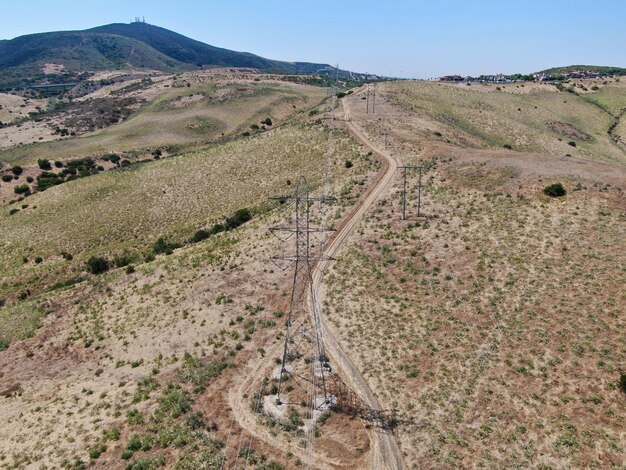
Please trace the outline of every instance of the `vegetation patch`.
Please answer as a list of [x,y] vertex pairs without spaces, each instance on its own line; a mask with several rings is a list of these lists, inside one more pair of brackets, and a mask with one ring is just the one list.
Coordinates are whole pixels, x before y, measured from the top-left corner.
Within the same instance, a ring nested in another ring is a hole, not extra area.
[[6,349],[11,342],[28,338],[33,336],[35,331],[40,327],[41,321],[45,314],[42,309],[30,302],[21,302],[17,304],[0,308],[0,350]]

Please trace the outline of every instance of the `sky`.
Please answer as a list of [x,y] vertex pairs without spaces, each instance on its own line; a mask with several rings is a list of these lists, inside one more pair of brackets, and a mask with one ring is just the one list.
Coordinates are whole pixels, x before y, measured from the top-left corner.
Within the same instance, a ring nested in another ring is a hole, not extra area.
[[116,22],[128,22],[136,16],[145,17],[146,21],[218,47],[247,52],[278,60],[330,63],[352,71],[413,78],[429,78],[448,74],[475,75],[494,73],[529,73],[555,66],[576,64],[626,66],[626,0],[526,0],[522,1],[402,0],[319,0],[313,1],[257,0],[0,0],[0,39],[10,39],[21,35],[47,31],[78,30]]

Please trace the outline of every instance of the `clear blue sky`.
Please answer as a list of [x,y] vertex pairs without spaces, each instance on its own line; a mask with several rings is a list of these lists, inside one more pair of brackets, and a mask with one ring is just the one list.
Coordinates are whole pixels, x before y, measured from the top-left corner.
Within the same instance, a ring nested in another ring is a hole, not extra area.
[[7,39],[35,32],[82,29],[115,22],[129,22],[134,16],[145,16],[146,21],[216,46],[253,53],[273,59],[331,63],[355,71],[421,78],[455,73],[464,74],[530,72],[557,65],[584,64],[626,66],[626,0],[527,0],[523,1],[399,0],[318,0],[314,1],[282,0],[37,0],[0,0],[0,39]]

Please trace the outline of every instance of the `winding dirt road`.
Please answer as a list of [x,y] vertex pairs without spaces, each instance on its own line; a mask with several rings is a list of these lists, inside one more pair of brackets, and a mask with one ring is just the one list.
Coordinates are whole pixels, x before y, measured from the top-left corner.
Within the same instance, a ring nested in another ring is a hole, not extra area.
[[[330,257],[335,255],[373,204],[388,186],[397,170],[399,162],[390,154],[376,147],[351,120],[351,113],[345,97],[341,101],[344,112],[344,118],[348,129],[353,136],[375,154],[383,158],[386,163],[386,168],[384,173],[357,208],[324,249],[324,255]],[[353,392],[360,396],[366,406],[374,410],[380,410],[381,408],[372,390],[357,368],[340,346],[334,336],[328,328],[323,316],[321,316],[322,335],[326,352],[329,357],[334,368]],[[401,454],[393,435],[383,430],[373,428],[372,468],[376,470],[383,469],[395,470],[403,468]],[[313,274],[313,282],[315,290],[319,290],[322,280],[322,275],[328,262],[320,262]]]

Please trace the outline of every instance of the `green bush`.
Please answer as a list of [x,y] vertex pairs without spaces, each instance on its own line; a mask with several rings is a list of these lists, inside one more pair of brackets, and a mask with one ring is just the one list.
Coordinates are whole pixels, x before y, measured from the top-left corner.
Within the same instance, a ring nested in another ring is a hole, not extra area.
[[192,400],[188,392],[176,384],[168,384],[165,388],[162,395],[159,399],[157,408],[154,413],[154,415],[157,420],[161,420],[167,417],[176,418],[188,412],[191,408]]
[[49,160],[47,159],[39,159],[38,161],[38,165],[40,169],[45,170],[51,170],[52,168],[52,166]]
[[103,443],[100,443],[90,449],[89,451],[89,455],[92,460],[96,460],[97,459],[107,450],[107,446]]
[[194,387],[194,392],[197,393],[204,391],[210,382],[220,374],[228,365],[224,362],[220,362],[209,360],[204,360],[193,356],[187,352],[185,352],[182,365],[179,371],[179,377],[182,382],[191,383]]
[[30,188],[28,184],[23,184],[18,186],[17,185],[14,189],[14,192],[17,194],[29,194],[30,192]]
[[209,238],[212,234],[207,230],[201,229],[197,231],[196,231],[192,237],[191,240],[192,243],[197,243],[204,240]]
[[4,176],[3,174],[1,178],[3,182],[11,182],[13,180],[13,176],[8,174],[5,174]]
[[114,258],[113,260],[113,264],[117,267],[124,267],[130,264],[131,263],[135,260],[135,256],[132,255],[128,253],[122,253]]
[[17,165],[16,165],[11,168],[11,170],[14,175],[18,176],[22,174],[23,173],[23,169],[21,166]]
[[155,255],[164,254],[168,255],[173,253],[173,250],[179,248],[180,246],[179,244],[168,241],[164,237],[160,237],[155,243],[152,250]]
[[345,167],[348,168],[348,169],[353,167],[353,165],[352,161],[348,160],[345,163]]
[[545,187],[543,190],[544,194],[550,197],[561,197],[566,195],[566,190],[560,182],[559,183],[555,183]]
[[231,230],[236,228],[248,221],[251,220],[252,216],[249,210],[244,208],[237,211],[232,216],[227,218],[225,222],[225,226],[227,230]]
[[110,266],[109,262],[106,258],[92,256],[87,262],[87,270],[93,274],[97,275],[105,272],[109,270]]
[[576,142],[572,141],[569,141],[568,144],[569,145],[573,147],[576,147],[577,146]]
[[262,123],[263,123],[268,126],[272,126],[273,123],[270,117],[266,118]]
[[165,465],[165,457],[158,455],[156,456],[144,457],[130,463],[126,466],[126,470],[157,470]]

